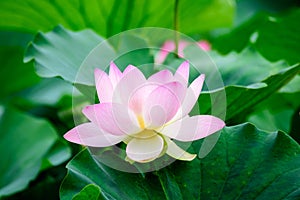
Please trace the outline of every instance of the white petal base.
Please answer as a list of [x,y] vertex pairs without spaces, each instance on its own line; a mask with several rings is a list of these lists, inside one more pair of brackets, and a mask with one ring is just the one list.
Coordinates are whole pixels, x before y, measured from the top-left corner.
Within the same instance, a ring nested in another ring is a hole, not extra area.
[[134,138],[128,142],[126,149],[126,153],[128,158],[134,161],[142,163],[149,162],[159,157],[163,149],[164,145],[164,141],[162,137],[157,135],[154,136],[149,138]]

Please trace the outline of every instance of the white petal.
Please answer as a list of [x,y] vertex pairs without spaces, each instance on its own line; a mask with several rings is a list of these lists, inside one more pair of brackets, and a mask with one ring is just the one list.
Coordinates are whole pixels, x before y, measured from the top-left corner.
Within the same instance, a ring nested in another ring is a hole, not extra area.
[[191,154],[185,151],[176,145],[173,141],[166,137],[164,137],[168,147],[166,153],[170,156],[174,158],[179,160],[190,161],[194,159],[197,155],[195,154]]
[[158,87],[150,94],[145,102],[143,110],[143,114],[146,125],[146,127],[151,128],[156,128],[161,126],[173,118],[181,104],[181,100],[184,94],[184,87],[178,82],[173,82],[166,84]]
[[134,138],[128,142],[127,146],[126,151],[128,158],[137,162],[148,162],[155,159],[155,158],[159,157],[162,151],[164,146],[164,142],[161,136],[157,135],[149,138],[142,138],[144,139],[138,138]]
[[164,84],[170,82],[174,81],[174,77],[172,73],[168,70],[164,70],[160,71],[154,74],[148,78],[148,81],[151,82]]
[[187,86],[189,77],[189,65],[188,61],[184,61],[178,68],[174,76],[175,79],[180,82],[185,86]]
[[114,135],[134,134],[140,131],[137,120],[134,114],[125,106],[121,104],[111,103],[101,103],[103,104],[98,104],[87,106],[82,111],[84,114],[88,119],[96,124],[102,129]]
[[216,117],[209,115],[197,115],[199,116],[188,117],[188,116],[181,120],[179,120],[175,122],[164,127],[163,128],[160,132],[162,134],[180,141],[192,141],[200,139],[208,136],[222,129],[225,125],[224,121]]
[[123,74],[124,75],[126,74],[133,69],[136,69],[136,67],[132,65],[129,65],[124,69]]
[[95,81],[98,97],[101,103],[106,102],[111,102],[112,97],[113,87],[109,77],[105,72],[101,70],[96,68],[95,71]]
[[187,91],[186,97],[185,98],[183,102],[182,108],[183,112],[183,116],[187,115],[192,109],[198,99],[199,96],[202,89],[205,77],[205,76],[206,75],[202,74],[193,81],[189,87]]
[[111,62],[110,64],[109,77],[114,88],[115,88],[115,87],[118,83],[122,77],[123,76],[121,72],[117,66],[116,66],[114,62]]
[[122,104],[127,105],[130,97],[140,86],[146,83],[146,79],[143,74],[140,70],[134,67],[131,67],[131,69],[125,73],[125,71],[124,70],[123,76],[117,85],[113,93],[113,102]]
[[189,113],[197,102],[199,96],[202,89],[205,77],[205,76],[206,75],[202,74],[193,81],[187,90],[186,95],[182,103],[182,105],[180,109],[178,109],[178,111],[174,117],[171,121],[173,122],[184,117],[189,114]]
[[129,99],[128,107],[132,110],[138,115],[142,115],[143,105],[144,107],[145,102],[152,91],[158,87],[159,85],[155,83],[150,83],[146,82],[146,83],[137,88],[135,91],[133,91]]
[[85,123],[80,125],[79,125],[67,132],[64,136],[65,139],[71,142],[87,146],[98,147],[102,147],[111,146],[120,142],[124,139],[125,136],[116,136],[108,133],[103,130],[101,130],[98,126],[93,123]]

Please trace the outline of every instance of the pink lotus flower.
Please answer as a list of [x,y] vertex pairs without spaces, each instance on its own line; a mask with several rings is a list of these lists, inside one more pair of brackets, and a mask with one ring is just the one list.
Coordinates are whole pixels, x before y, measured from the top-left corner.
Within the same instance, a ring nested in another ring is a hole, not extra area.
[[[173,41],[166,41],[163,45],[155,58],[155,63],[160,64],[164,62],[170,52],[174,52],[176,48],[175,42]],[[178,56],[182,58],[184,57],[184,55],[183,50],[191,43],[183,40],[180,40],[178,46]],[[200,40],[202,41],[197,42],[197,44],[201,49],[205,51],[209,51],[211,48],[210,43],[205,40]]]
[[163,70],[156,73],[146,79],[141,71],[135,67],[130,65],[122,73],[113,62],[111,63],[109,74],[99,69],[95,70],[96,87],[100,103],[88,106],[83,109],[83,113],[90,121],[74,128],[64,135],[65,139],[75,143],[93,147],[104,147],[113,145],[122,142],[127,144],[126,148],[127,160],[138,162],[149,162],[167,153],[168,155],[177,159],[190,161],[197,156],[186,152],[176,145],[172,139],[180,141],[194,141],[205,137],[221,129],[225,126],[224,122],[220,119],[216,117],[208,115],[199,115],[190,117],[188,114],[195,104],[201,91],[204,80],[204,74],[198,77],[188,87],[189,69],[189,62],[183,62],[174,75],[168,70]]

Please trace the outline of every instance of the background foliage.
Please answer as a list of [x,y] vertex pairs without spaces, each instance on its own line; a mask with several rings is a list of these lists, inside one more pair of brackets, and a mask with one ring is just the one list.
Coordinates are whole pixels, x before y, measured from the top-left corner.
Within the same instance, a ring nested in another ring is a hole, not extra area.
[[[299,56],[300,30],[298,23],[300,16],[299,3],[295,0],[279,0],[275,2],[270,0],[199,0],[195,1],[179,0],[178,11],[178,30],[196,40],[208,40],[213,48],[208,53],[215,62],[222,76],[225,86],[216,90],[203,92],[199,99],[200,112],[210,114],[212,105],[219,102],[210,102],[210,96],[218,97],[219,93],[226,92],[227,112],[217,111],[216,115],[226,115],[226,128],[220,133],[221,137],[212,152],[202,159],[198,158],[189,163],[177,161],[167,168],[153,173],[141,174],[128,174],[116,171],[95,161],[86,148],[64,142],[61,135],[74,126],[73,115],[81,118],[80,109],[94,90],[83,82],[75,84],[76,72],[89,51],[106,38],[126,30],[141,27],[152,27],[174,28],[174,9],[175,1],[89,0],[43,1],[29,0],[0,0],[0,78],[2,85],[0,96],[0,147],[2,155],[0,170],[0,199],[59,199],[94,199],[217,199],[221,198],[258,199],[300,199],[299,147],[300,137],[300,76]],[[137,65],[153,61],[155,52],[145,50],[117,60],[117,64],[123,69],[129,63]],[[85,96],[76,96],[78,112],[72,113],[72,93],[74,84]],[[129,49],[135,42],[147,43],[147,37],[143,38],[131,38],[132,44],[123,44],[119,51]],[[170,54],[165,63],[175,67],[179,60]],[[196,141],[189,150],[198,153],[203,141]],[[114,54],[114,43],[107,46],[110,57]]]

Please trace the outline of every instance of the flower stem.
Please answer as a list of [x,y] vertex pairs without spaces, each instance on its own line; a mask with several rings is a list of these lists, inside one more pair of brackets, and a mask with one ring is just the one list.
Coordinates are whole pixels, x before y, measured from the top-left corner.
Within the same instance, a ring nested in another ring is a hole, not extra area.
[[174,9],[174,22],[175,38],[175,51],[176,57],[180,57],[178,55],[178,47],[179,39],[178,24],[178,8],[179,0],[175,0]]

